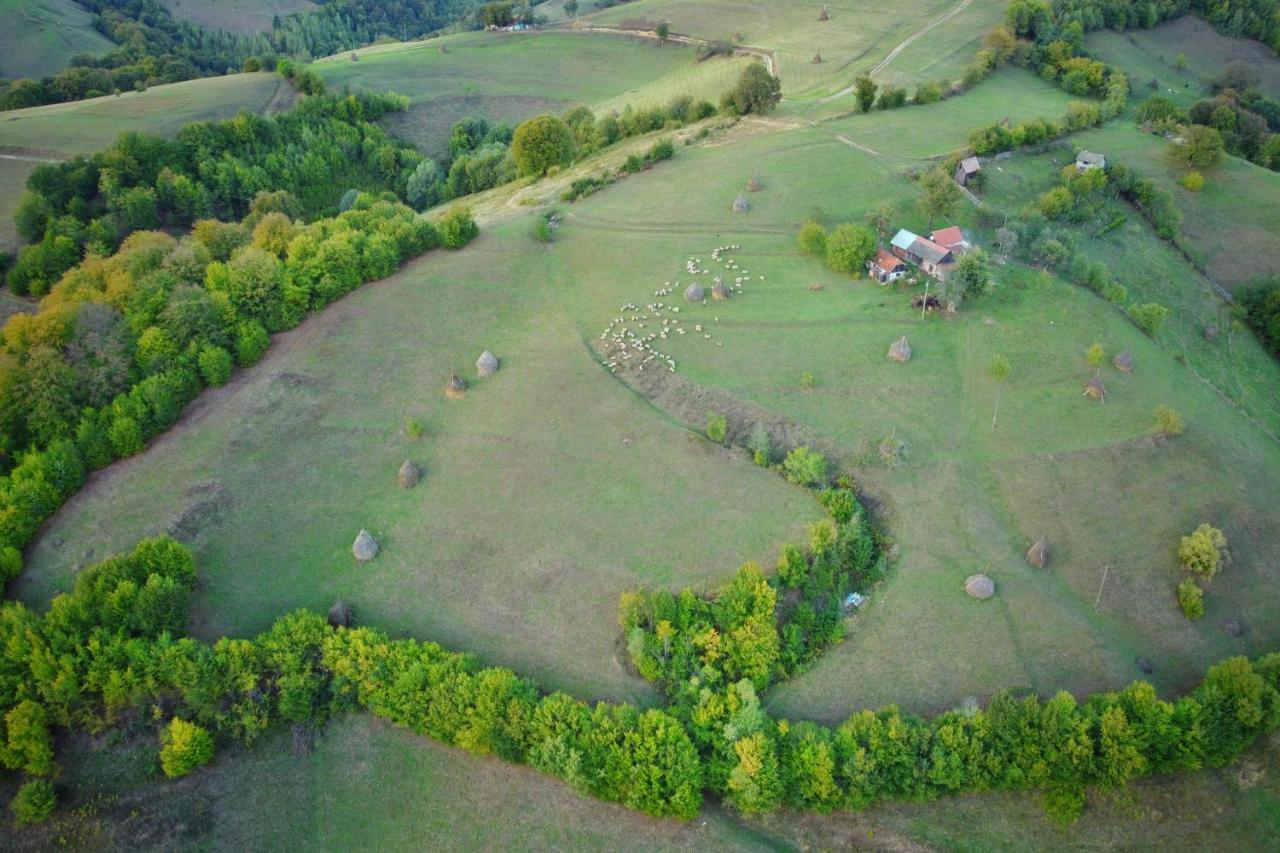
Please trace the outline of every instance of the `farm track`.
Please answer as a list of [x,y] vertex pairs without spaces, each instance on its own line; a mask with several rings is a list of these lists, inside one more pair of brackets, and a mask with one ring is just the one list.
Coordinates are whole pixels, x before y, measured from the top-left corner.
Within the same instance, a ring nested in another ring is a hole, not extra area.
[[[638,37],[658,41],[662,41],[656,31],[642,30],[630,30],[618,28],[591,26],[570,26],[558,30],[565,32],[604,34],[608,35]],[[770,74],[780,80],[780,63],[775,52],[771,49],[744,45],[733,45],[732,52],[736,55],[747,55],[761,58]],[[665,41],[692,46],[704,44],[707,40],[680,34],[670,33]]]

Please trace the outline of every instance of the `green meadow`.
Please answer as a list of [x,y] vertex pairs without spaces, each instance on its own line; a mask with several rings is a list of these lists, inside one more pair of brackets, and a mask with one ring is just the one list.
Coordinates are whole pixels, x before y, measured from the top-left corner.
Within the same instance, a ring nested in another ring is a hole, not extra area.
[[67,68],[72,57],[78,54],[103,54],[117,47],[93,27],[93,13],[71,0],[0,0],[0,13],[5,23],[0,36],[0,77],[12,79],[22,77],[36,79]]

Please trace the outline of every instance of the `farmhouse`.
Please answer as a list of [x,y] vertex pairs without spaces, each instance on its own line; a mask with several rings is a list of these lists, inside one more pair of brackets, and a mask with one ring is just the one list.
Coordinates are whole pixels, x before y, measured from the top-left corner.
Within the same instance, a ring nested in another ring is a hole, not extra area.
[[931,233],[929,239],[934,243],[945,248],[955,255],[962,255],[970,249],[971,245],[967,241],[962,230],[957,226],[950,226]]
[[969,180],[981,172],[981,166],[978,158],[975,156],[962,159],[957,165],[954,174],[954,180],[962,186],[968,186]]
[[950,265],[954,263],[955,258],[952,251],[928,238],[921,237],[901,228],[891,242],[893,254],[920,267],[925,273],[938,278],[944,278]]
[[915,234],[905,229],[900,229],[891,240],[891,249],[892,253],[905,260],[914,262],[918,262],[910,253],[911,248],[914,244],[916,240],[921,239]]
[[1097,153],[1082,150],[1077,156],[1076,161],[1076,167],[1078,171],[1086,171],[1090,169],[1097,168],[1105,169],[1106,165],[1105,156]]
[[866,263],[871,277],[883,284],[900,279],[907,274],[907,265],[901,258],[883,249],[879,249],[875,257]]

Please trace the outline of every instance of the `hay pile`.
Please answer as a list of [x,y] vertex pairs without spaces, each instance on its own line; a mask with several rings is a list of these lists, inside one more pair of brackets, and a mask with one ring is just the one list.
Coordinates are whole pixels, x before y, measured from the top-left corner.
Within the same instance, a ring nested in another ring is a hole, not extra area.
[[438,48],[439,54],[447,54],[448,50],[447,45],[441,44]]
[[399,470],[397,478],[401,488],[407,489],[412,488],[418,484],[423,470],[411,460],[405,460]]
[[350,627],[353,623],[352,611],[349,605],[339,599],[333,604],[328,613],[328,624],[332,627]]
[[1104,403],[1107,392],[1105,386],[1100,377],[1095,376],[1094,378],[1090,379],[1085,388],[1083,395]]
[[487,377],[491,376],[497,372],[499,365],[499,361],[491,351],[485,350],[477,360],[476,363],[477,370],[480,377]]
[[749,204],[745,196],[739,194],[733,202],[731,208],[733,212],[741,214],[749,212]]
[[818,18],[819,21],[829,21],[829,15],[826,5],[822,9]]
[[746,184],[746,189],[750,192],[759,192],[762,188],[762,183],[758,175],[752,175],[748,180]]
[[994,583],[990,577],[984,574],[976,574],[969,577],[964,584],[964,591],[970,596],[976,599],[985,600],[994,596],[995,592],[995,587]]
[[684,298],[690,302],[702,302],[705,298],[705,292],[703,287],[698,283],[694,281],[684,292]]
[[465,381],[455,373],[451,372],[449,379],[446,384],[445,391],[446,397],[450,399],[459,399],[463,397],[467,386]]
[[1044,568],[1047,564],[1049,560],[1049,551],[1046,539],[1042,536],[1031,546],[1026,555],[1028,562],[1032,565],[1038,568]]
[[361,529],[353,544],[352,549],[353,554],[358,561],[363,562],[367,562],[373,560],[377,555],[379,551],[379,545],[372,535],[366,529]]
[[886,357],[900,363],[906,363],[912,358],[912,350],[907,341],[906,335],[891,344]]
[[1134,360],[1132,355],[1129,351],[1125,351],[1118,354],[1113,360],[1113,364],[1116,369],[1125,373],[1131,373],[1134,365]]
[[724,301],[730,299],[731,293],[720,277],[715,277],[712,289],[712,298],[718,301]]
[[821,64],[823,61],[820,53],[815,53],[815,54],[812,60],[812,64]]
[[1219,327],[1215,324],[1208,324],[1203,331],[1203,336],[1206,341],[1211,342],[1215,342],[1219,334]]

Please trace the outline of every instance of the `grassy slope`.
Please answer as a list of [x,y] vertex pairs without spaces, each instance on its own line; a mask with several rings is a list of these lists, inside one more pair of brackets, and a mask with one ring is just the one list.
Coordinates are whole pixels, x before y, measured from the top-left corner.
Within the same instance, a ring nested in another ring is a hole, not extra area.
[[[81,565],[164,528],[192,531],[202,570],[196,627],[203,636],[247,635],[293,607],[325,608],[341,595],[364,622],[431,638],[516,668],[548,685],[592,695],[646,699],[648,689],[625,673],[616,658],[618,595],[637,584],[700,585],[723,579],[744,559],[771,560],[778,544],[819,513],[816,503],[783,481],[662,421],[594,364],[568,312],[596,295],[589,270],[534,242],[526,220],[488,232],[465,253],[431,255],[389,280],[363,289],[280,341],[265,363],[198,403],[182,424],[145,455],[107,470],[61,513],[34,550],[21,595],[42,602]],[[451,368],[473,378],[472,361],[487,347],[503,358],[503,370],[452,404],[440,393]],[[377,534],[385,549],[374,564],[357,568],[348,549],[361,526]],[[407,494],[395,487],[395,471],[406,457],[425,466],[425,483]],[[416,443],[398,434],[409,416],[420,418],[427,434]],[[637,279],[650,287],[662,268]],[[680,267],[679,254],[667,258],[666,269]]]
[[208,28],[250,33],[271,31],[273,16],[283,17],[291,13],[312,11],[317,6],[309,0],[159,0],[160,4],[177,19],[188,20]]
[[1205,189],[1193,194],[1176,183],[1187,171],[1167,158],[1168,143],[1161,137],[1142,133],[1131,123],[1118,123],[1104,129],[1082,134],[1076,139],[1081,146],[1106,153],[1116,160],[1151,178],[1173,193],[1184,218],[1181,231],[1186,242],[1210,277],[1232,292],[1255,278],[1280,275],[1280,174],[1235,157],[1226,157],[1220,167],[1205,171]]
[[314,65],[333,88],[351,87],[398,91],[413,99],[409,112],[388,118],[392,130],[435,154],[446,144],[450,126],[459,119],[473,115],[515,123],[544,111],[560,112],[575,102],[606,109],[667,103],[674,95],[686,94],[715,101],[732,83],[745,60],[717,60],[698,64],[692,49],[668,45],[660,48],[653,41],[563,32],[537,33],[469,33],[421,42],[380,46],[357,51],[358,61],[352,62],[348,53],[332,57]]
[[[1152,76],[1161,81],[1163,90],[1174,89],[1174,97],[1189,103],[1196,97],[1186,98],[1184,93],[1192,92],[1217,75],[1232,61],[1244,61],[1263,78],[1259,88],[1274,98],[1280,98],[1280,61],[1270,49],[1257,41],[1230,38],[1219,34],[1207,23],[1191,14],[1149,30],[1137,30],[1124,34],[1107,31],[1093,32],[1086,37],[1086,48],[1105,61],[1117,64],[1129,74],[1135,91],[1139,94],[1149,91],[1146,87]],[[1176,59],[1180,53],[1185,57],[1185,70],[1176,69]]]
[[93,14],[70,0],[0,0],[0,15],[6,23],[0,31],[0,78],[37,78],[52,74],[68,66],[72,56],[82,53],[101,54],[114,49],[115,45],[93,28]]

